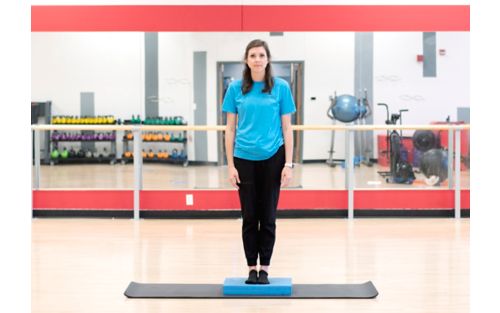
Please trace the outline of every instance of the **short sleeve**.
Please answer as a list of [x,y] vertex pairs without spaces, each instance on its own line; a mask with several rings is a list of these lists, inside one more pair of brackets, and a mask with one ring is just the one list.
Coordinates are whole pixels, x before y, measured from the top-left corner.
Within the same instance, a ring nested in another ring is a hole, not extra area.
[[289,86],[287,82],[285,82],[282,87],[282,95],[280,103],[280,115],[283,115],[292,113],[296,112],[296,109],[292,94]]
[[236,104],[235,102],[235,98],[234,85],[230,84],[227,89],[223,102],[222,107],[222,111],[236,114],[237,112]]

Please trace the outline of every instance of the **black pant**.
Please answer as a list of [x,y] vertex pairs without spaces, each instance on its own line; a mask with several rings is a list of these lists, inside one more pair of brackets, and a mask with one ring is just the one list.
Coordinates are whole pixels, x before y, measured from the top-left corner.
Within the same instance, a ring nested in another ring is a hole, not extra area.
[[244,248],[248,266],[256,266],[258,256],[260,259],[260,265],[270,265],[271,258],[276,237],[275,233],[276,229],[276,213],[280,192],[281,174],[285,161],[285,151],[283,145],[278,150],[271,158],[260,161],[254,161],[242,159],[235,157],[234,163],[240,177],[239,192],[243,220],[242,233]]

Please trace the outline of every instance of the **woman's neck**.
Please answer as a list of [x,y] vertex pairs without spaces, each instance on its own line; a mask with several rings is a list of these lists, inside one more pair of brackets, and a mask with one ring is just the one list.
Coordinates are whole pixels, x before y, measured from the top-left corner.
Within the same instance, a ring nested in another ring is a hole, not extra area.
[[257,73],[251,72],[251,76],[253,81],[256,82],[264,81],[265,76],[265,72],[261,72]]

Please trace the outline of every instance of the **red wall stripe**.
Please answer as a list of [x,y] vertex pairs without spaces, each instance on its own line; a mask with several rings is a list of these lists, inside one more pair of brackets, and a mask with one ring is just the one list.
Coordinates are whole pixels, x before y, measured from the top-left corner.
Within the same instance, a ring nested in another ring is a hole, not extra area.
[[[33,209],[47,209],[120,210],[133,210],[133,190],[34,190],[33,195]],[[159,191],[145,190],[140,192],[140,205],[142,210],[230,210],[239,209],[239,199],[236,191],[222,190],[171,190]],[[355,209],[450,209],[454,207],[454,190],[358,190],[354,192]],[[311,209],[315,210],[328,209],[347,209],[347,190],[285,190],[280,194],[279,209]],[[461,208],[470,208],[470,190],[461,190]],[[194,198],[194,206],[186,206],[186,194],[192,194]]]
[[[176,190],[174,191],[141,191],[140,196],[140,207],[146,210],[198,210],[219,209],[226,210],[239,208],[239,199],[236,191],[218,190],[212,190],[208,191],[204,190]],[[193,195],[193,205],[191,206],[186,205],[186,195],[189,194]]]
[[[233,210],[241,208],[237,191],[219,190],[200,191],[186,190],[179,191],[142,191],[140,195],[140,207],[146,210],[208,210],[212,209]],[[334,190],[330,191],[320,190],[304,190],[302,191],[289,190],[281,192],[278,209],[341,209],[347,207],[347,192],[343,190]],[[194,199],[192,206],[186,205],[186,195],[192,194]]]
[[80,5],[56,6],[31,6],[31,28],[32,32],[47,31],[204,31],[375,31],[470,31],[470,5],[337,5],[267,6],[193,5],[186,6],[178,5],[110,5],[90,6]]
[[470,6],[424,5],[365,5],[361,6],[351,5],[344,6],[245,6],[243,12],[243,30],[248,31],[373,31],[470,31]]
[[129,190],[33,190],[33,208],[38,209],[64,209],[107,210],[133,210],[133,191]]
[[143,32],[170,31],[241,31],[241,6],[187,6],[123,5],[109,6],[104,5],[100,6],[31,6],[31,31],[139,31]]
[[[354,192],[354,205],[355,209],[447,209],[454,208],[454,190],[373,190],[359,190]],[[470,190],[461,190],[461,208],[470,208],[470,203],[469,198]]]
[[470,209],[470,190],[461,190],[461,208],[464,209]]

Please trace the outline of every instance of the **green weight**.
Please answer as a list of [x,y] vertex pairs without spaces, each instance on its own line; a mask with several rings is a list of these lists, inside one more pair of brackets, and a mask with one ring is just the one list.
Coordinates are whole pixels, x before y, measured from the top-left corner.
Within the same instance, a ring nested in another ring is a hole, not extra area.
[[51,158],[56,159],[59,157],[59,151],[56,149],[54,149],[51,153]]
[[65,147],[64,149],[61,153],[61,155],[60,153],[61,158],[66,159],[68,158],[69,152]]

